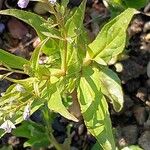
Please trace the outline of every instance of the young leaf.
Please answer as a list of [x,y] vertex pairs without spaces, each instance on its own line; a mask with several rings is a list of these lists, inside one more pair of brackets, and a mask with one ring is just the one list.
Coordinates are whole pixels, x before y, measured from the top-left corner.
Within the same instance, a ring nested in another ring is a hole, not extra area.
[[49,97],[48,101],[48,105],[49,109],[54,111],[60,114],[64,117],[70,120],[72,120],[76,122],[79,120],[76,118],[71,114],[69,112],[64,105],[63,105],[61,96],[59,91],[56,86],[56,84],[51,85],[53,84],[49,85],[48,90],[47,89]]
[[21,57],[17,56],[16,56],[1,49],[0,50],[0,62],[2,62],[5,66],[5,64],[9,67],[11,68],[23,70],[23,65],[28,63],[29,61]]
[[108,110],[108,106],[106,100],[101,91],[100,86],[99,70],[95,68],[93,69],[89,67],[87,67],[82,70],[82,75],[78,89],[78,97],[81,109],[83,115],[84,121],[90,133],[94,136],[95,136],[98,142],[104,150],[115,150],[115,144],[113,138],[112,129],[109,114]]
[[136,10],[134,9],[129,8],[115,18],[105,25],[99,33],[95,40],[90,44],[89,45],[90,49],[93,51],[93,55],[91,56],[94,60],[94,57],[96,62],[97,60],[98,62],[99,58],[104,60],[107,63],[114,57],[121,53],[124,49],[126,41],[126,31],[129,24],[133,16],[136,12]]
[[65,9],[66,8],[69,2],[69,0],[62,0],[61,3],[61,7],[62,5]]
[[51,56],[54,57],[56,55],[60,55],[59,49],[58,44],[59,46],[59,40],[58,42],[55,38],[55,40],[53,39],[49,39],[45,44],[44,46],[43,44],[42,52],[44,52],[47,56]]
[[48,40],[50,38],[47,38],[41,42],[35,49],[33,53],[30,61],[31,61],[31,68],[36,71],[38,69],[39,63],[39,57],[43,47]]
[[61,3],[60,9],[63,15],[65,15],[66,10],[67,12],[67,8],[69,1],[70,0],[62,0]]
[[83,1],[80,5],[76,10],[72,16],[68,19],[65,25],[65,27],[67,31],[67,38],[71,40],[69,41],[68,39],[67,48],[67,61],[68,71],[69,73],[78,72],[80,70],[82,62],[83,59],[82,59],[85,55],[85,38],[86,40],[85,31],[83,25],[84,16],[86,3],[86,0],[83,0]]
[[116,111],[120,111],[122,109],[123,105],[123,93],[120,85],[121,85],[120,79],[118,77],[113,71],[106,67],[100,67],[100,71],[99,75],[101,83],[101,87],[102,93],[108,97],[112,102],[113,106],[115,110]]
[[76,36],[77,31],[79,31],[78,33],[80,33],[80,29],[83,27],[83,23],[84,17],[85,12],[86,0],[83,0],[83,1],[80,5],[76,10],[72,16],[68,19],[65,25],[65,27],[67,30],[67,34],[69,37],[73,37]]
[[8,9],[0,11],[0,14],[3,15],[8,15],[13,16],[19,19],[32,26],[36,31],[41,40],[45,39],[46,36],[41,33],[43,32],[47,32],[49,31],[47,27],[43,25],[45,24],[44,23],[46,24],[47,23],[45,19],[36,14],[26,11],[15,9]]
[[78,52],[80,51],[78,50],[82,50],[75,47],[71,44],[68,44],[68,51],[69,49],[67,60],[67,70],[68,74],[72,74],[76,75],[76,73],[80,71],[82,63],[82,59],[79,57],[83,57],[83,54]]

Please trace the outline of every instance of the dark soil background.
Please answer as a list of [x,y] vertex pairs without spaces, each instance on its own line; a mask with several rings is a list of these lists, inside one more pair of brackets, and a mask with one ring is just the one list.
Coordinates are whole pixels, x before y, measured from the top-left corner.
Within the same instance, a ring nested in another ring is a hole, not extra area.
[[[128,33],[129,37],[127,41],[127,45],[123,59],[118,62],[114,65],[110,67],[116,71],[122,81],[122,85],[124,93],[124,106],[123,110],[119,113],[114,112],[110,106],[110,110],[113,127],[117,128],[116,129],[116,140],[118,146],[123,147],[129,145],[138,145],[145,150],[150,150],[150,2],[145,8],[141,9],[142,13],[137,15],[133,18],[131,23],[128,29]],[[15,18],[6,16],[0,16],[0,48],[15,54],[26,58],[30,58],[31,53],[36,46],[39,40],[34,30],[29,26]],[[94,0],[96,1],[88,0],[86,12],[85,17],[85,26],[87,29],[90,39],[93,40],[105,22],[109,20],[110,14],[109,10],[103,5],[102,1]],[[95,138],[90,135],[87,131],[83,122],[81,121],[78,123],[73,123],[73,126],[71,130],[72,144],[71,150],[90,150],[95,142]],[[69,121],[65,119],[58,115],[58,116],[54,121],[53,127],[54,129],[54,135],[61,144],[66,137],[66,127]],[[14,150],[19,150],[23,149],[22,144],[25,139],[20,139],[15,137],[11,135],[7,135],[0,139],[0,146],[9,145],[13,146]],[[0,9],[17,8],[17,0],[0,0]],[[35,3],[31,2],[26,10],[29,10],[37,13],[45,17],[47,13],[38,9]],[[0,81],[0,93],[4,92],[11,83],[5,80]],[[70,0],[69,7],[79,6],[80,0]],[[32,117],[34,121],[39,121],[38,115],[34,114]],[[22,78],[24,77],[19,75],[15,74],[13,76],[16,78]],[[40,61],[44,61],[42,57]]]

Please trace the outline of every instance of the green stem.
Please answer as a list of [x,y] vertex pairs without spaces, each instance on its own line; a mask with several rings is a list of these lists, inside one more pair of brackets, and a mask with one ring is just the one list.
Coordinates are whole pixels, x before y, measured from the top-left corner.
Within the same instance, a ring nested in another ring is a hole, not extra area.
[[53,135],[52,131],[53,131],[51,124],[51,123],[50,119],[49,119],[51,115],[50,114],[48,108],[45,106],[43,113],[44,118],[46,125],[47,134],[50,142],[51,143],[54,145],[57,150],[63,150],[63,148],[57,141]]
[[67,36],[64,23],[63,17],[62,13],[61,15],[59,11],[58,13],[57,10],[48,3],[49,7],[52,11],[54,16],[55,16],[58,26],[60,29],[63,29],[62,32],[64,40],[62,54],[62,60],[61,69],[63,73],[62,75],[64,75],[62,76],[66,75],[67,65]]
[[52,133],[50,133],[50,138],[51,142],[55,147],[57,150],[63,150],[63,148],[61,146],[56,140]]
[[13,73],[26,74],[25,72],[19,70],[15,70],[10,68],[9,69],[0,67],[0,70],[5,71],[9,71]]
[[62,64],[61,68],[64,72],[66,75],[67,65],[67,41],[65,36],[64,46],[62,54]]

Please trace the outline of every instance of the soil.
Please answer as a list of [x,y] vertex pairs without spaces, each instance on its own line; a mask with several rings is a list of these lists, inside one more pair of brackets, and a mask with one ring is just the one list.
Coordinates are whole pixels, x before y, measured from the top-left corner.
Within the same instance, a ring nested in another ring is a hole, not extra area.
[[[110,111],[112,123],[116,130],[116,139],[118,147],[124,147],[130,145],[138,145],[145,150],[150,150],[150,83],[150,62],[150,14],[150,6],[147,5],[145,8],[141,9],[142,13],[137,15],[133,18],[131,23],[128,29],[128,33],[129,37],[126,48],[125,57],[114,65],[109,67],[116,71],[121,80],[124,93],[124,107],[121,112],[117,113],[110,107]],[[24,23],[12,17],[4,16],[0,16],[0,29],[2,25],[4,27],[0,31],[0,48],[4,49],[10,52],[28,59],[30,58],[31,53],[38,42],[37,36],[34,30],[30,27]],[[104,22],[108,21],[110,15],[109,10],[105,7],[101,1],[96,1],[88,0],[85,18],[85,26],[87,29],[90,39],[93,40],[102,26]],[[73,125],[71,130],[72,142],[72,150],[90,150],[95,142],[95,138],[88,133],[84,124],[81,120],[80,122],[76,123],[72,123]],[[61,144],[66,137],[66,127],[70,122],[58,115],[53,124],[54,131],[54,135]],[[25,139],[20,139],[13,136],[9,134],[3,137],[0,141],[0,146],[11,145],[14,149],[19,150],[23,149],[22,144]],[[16,0],[0,0],[0,9],[17,8]],[[4,92],[11,83],[5,80],[0,81],[0,93]],[[80,0],[72,0],[69,5],[69,7],[79,6]],[[35,3],[30,3],[27,9],[28,10],[34,11]],[[36,112],[32,117],[34,121],[40,121]],[[25,77],[14,74],[15,78],[23,78]],[[101,16],[96,20],[92,21],[92,19],[97,16]],[[123,69],[118,68],[119,65]],[[41,14],[44,16],[46,14]]]

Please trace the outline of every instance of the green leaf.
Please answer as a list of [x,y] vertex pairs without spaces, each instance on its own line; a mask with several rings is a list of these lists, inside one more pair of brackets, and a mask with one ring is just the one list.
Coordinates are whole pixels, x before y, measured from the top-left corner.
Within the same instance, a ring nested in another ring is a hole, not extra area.
[[59,10],[62,14],[63,16],[64,14],[64,18],[67,17],[69,17],[65,15],[68,13],[66,13],[68,10],[67,5],[68,7],[69,0],[62,0],[61,3]]
[[57,87],[56,88],[56,84],[50,84],[49,86],[48,84],[48,89],[47,89],[49,96],[48,105],[49,109],[54,111],[60,114],[64,117],[70,120],[72,120],[76,122],[79,120],[76,118],[71,114],[69,112],[64,105],[63,105],[61,96],[59,91]]
[[43,52],[48,56],[56,57],[54,56],[57,55],[55,54],[60,55],[59,46],[58,48],[59,42],[59,41],[53,39],[49,39],[45,44],[42,49],[42,53]]
[[99,58],[103,60],[107,63],[114,57],[121,53],[124,49],[126,42],[126,31],[129,24],[133,16],[136,12],[136,10],[134,9],[128,8],[128,9],[106,24],[99,33],[95,40],[90,44],[89,45],[90,49],[93,51],[93,55],[91,57],[97,61],[99,60]]
[[[4,15],[8,15],[13,16],[21,20],[30,25],[34,28],[38,35],[41,41],[43,41],[46,37],[47,39],[47,35],[45,35],[45,33],[49,33],[49,34],[54,36],[52,37],[57,37],[59,32],[56,28],[52,27],[52,24],[40,16],[34,13],[28,12],[30,11],[26,11],[15,9],[6,9],[8,10],[4,10],[0,11],[0,14]],[[54,39],[49,39],[45,44],[43,47],[42,53],[43,51],[44,53],[49,55],[55,52],[56,52],[56,48],[58,43],[53,40]],[[47,49],[47,45],[52,45],[49,48],[49,50]]]
[[61,2],[61,6],[62,6],[66,9],[69,2],[69,0],[62,0]]
[[73,43],[69,45],[68,44],[68,49],[69,53],[68,51],[67,64],[67,73],[71,75],[72,74],[76,75],[78,71],[79,72],[81,70],[82,60],[80,57],[82,57],[82,52],[80,55],[79,50],[79,49],[75,47],[74,47]]
[[75,34],[78,33],[79,35],[80,31],[80,30],[83,26],[84,15],[85,13],[86,0],[83,0],[83,1],[80,5],[76,10],[72,16],[73,17],[70,17],[67,21],[65,25],[65,27],[67,30],[67,34],[69,37],[73,37],[77,35]]
[[35,49],[33,53],[30,61],[31,61],[31,67],[34,71],[38,71],[37,70],[39,66],[39,57],[43,47],[48,40],[50,38],[47,38],[41,42]]
[[100,146],[98,142],[96,142],[92,148],[91,150],[103,150],[101,146]]
[[146,4],[150,1],[148,0],[137,0],[139,1],[135,0],[122,0],[126,5],[127,7],[139,9],[145,6],[146,6]]
[[137,0],[139,1],[135,0],[111,0],[109,1],[110,5],[112,5],[115,9],[116,6],[120,7],[129,8],[134,8],[139,9],[145,6],[146,6],[146,4],[150,1],[146,0]]
[[4,147],[0,148],[0,150],[13,150],[12,147],[13,146],[2,146]]
[[19,19],[32,26],[36,31],[41,40],[45,39],[46,36],[41,33],[43,32],[47,32],[49,31],[47,27],[45,25],[44,27],[44,22],[46,25],[47,21],[45,19],[38,15],[30,12],[29,11],[25,11],[16,9],[8,9],[0,11],[0,14],[3,15],[8,15],[13,16]]
[[123,105],[123,93],[122,91],[120,79],[118,78],[117,74],[116,74],[110,69],[106,67],[100,67],[100,72],[99,74],[102,93],[106,95],[112,102],[113,106],[115,110],[116,111],[120,111],[122,109]]
[[[34,93],[33,84],[35,80],[33,79],[35,78],[29,78],[29,80],[27,79],[23,80],[19,80],[18,83],[24,86],[23,88],[25,88],[22,93],[21,88],[20,89],[16,87],[16,84],[14,84],[10,86],[2,97],[0,97],[0,109],[1,107],[0,116],[0,124],[2,124],[5,118],[11,118],[11,121],[15,124],[17,124],[23,121],[23,115],[24,109],[27,104],[29,104],[31,105],[30,108],[31,109],[30,114],[31,115],[38,109],[43,105],[46,100],[42,98],[36,97],[35,96],[33,93]],[[3,136],[3,132],[2,134],[0,129],[0,136]],[[24,83],[27,82],[29,83]],[[15,82],[17,82],[16,80]],[[32,80],[34,81],[31,81]],[[28,86],[30,87],[27,87]]]
[[120,150],[144,150],[138,146],[134,145],[132,145],[128,147],[124,147],[123,149]]
[[[68,73],[74,73],[78,72],[81,68],[82,62],[85,55],[86,45],[87,45],[85,41],[86,37],[85,32],[85,30],[83,26],[84,15],[85,13],[86,0],[83,0],[83,1],[73,14],[67,21],[65,25],[65,27],[67,31],[67,40],[68,38],[67,45],[67,59]],[[62,55],[63,57],[63,53],[62,51]]]
[[40,147],[47,146],[51,143],[49,143],[49,139],[46,131],[44,126],[43,126],[32,121],[26,121],[22,122],[22,124],[14,130],[13,131],[12,133],[14,133],[12,134],[18,137],[23,137],[28,139],[28,141],[24,143],[24,145],[25,147],[30,146],[38,147],[38,148]]
[[[4,134],[4,130],[0,129],[0,138],[2,138],[2,137],[5,133]],[[0,123],[1,123],[1,122],[0,121]]]
[[25,63],[26,65],[29,61],[23,58],[12,54],[5,51],[1,49],[0,50],[0,62],[2,62],[5,66],[5,64],[9,67],[11,68],[23,70],[23,67]]
[[115,145],[113,136],[112,132],[112,128],[108,110],[108,106],[106,100],[101,91],[100,86],[99,70],[95,68],[85,67],[87,68],[83,68],[82,72],[82,76],[80,80],[80,83],[78,89],[78,97],[82,113],[84,120],[85,123],[87,128],[92,135],[95,136],[98,142],[104,150],[115,150]]

